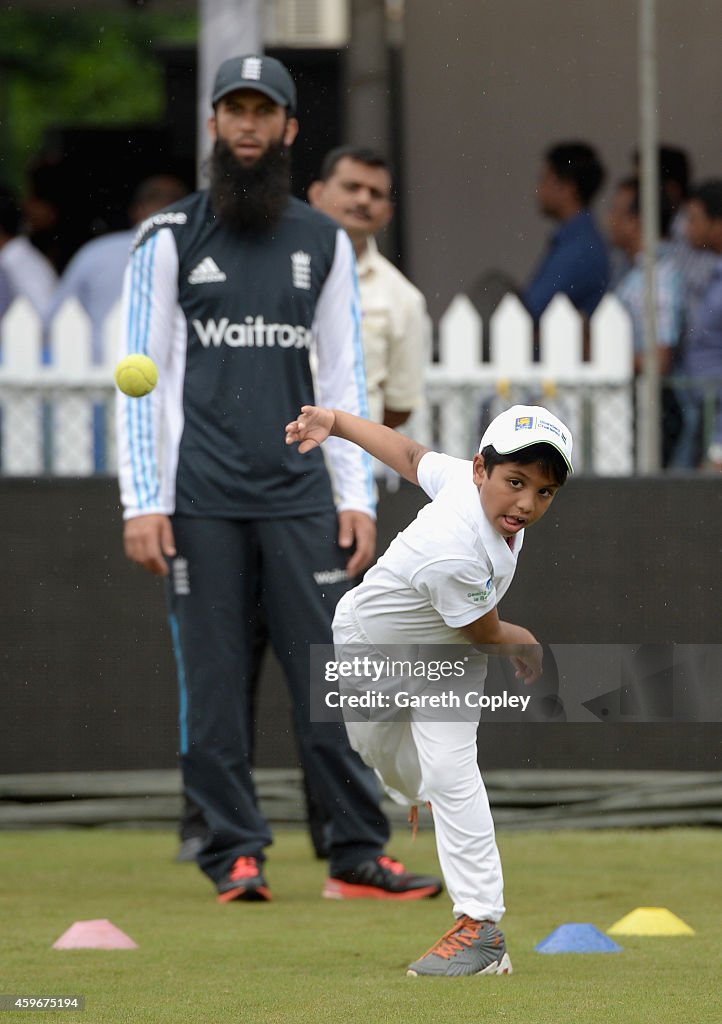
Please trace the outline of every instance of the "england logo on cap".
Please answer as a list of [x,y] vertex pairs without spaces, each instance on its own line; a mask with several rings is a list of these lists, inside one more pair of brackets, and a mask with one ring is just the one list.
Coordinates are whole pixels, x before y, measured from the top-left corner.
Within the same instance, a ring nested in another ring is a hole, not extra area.
[[255,57],[248,57],[243,60],[241,72],[243,78],[256,81],[260,80],[262,69],[262,59]]

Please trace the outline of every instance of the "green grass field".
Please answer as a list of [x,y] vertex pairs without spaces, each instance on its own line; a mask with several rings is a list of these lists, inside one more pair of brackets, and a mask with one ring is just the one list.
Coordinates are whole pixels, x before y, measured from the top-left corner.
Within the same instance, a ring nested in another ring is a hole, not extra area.
[[[405,965],[426,950],[452,923],[447,896],[420,903],[338,903],[320,899],[325,865],[313,859],[304,832],[280,832],[269,854],[268,872],[274,903],[216,905],[211,886],[194,865],[174,864],[175,838],[170,832],[88,830],[4,833],[0,842],[0,994],[85,995],[86,1011],[41,1015],[71,1024],[203,1022],[245,1024],[286,1022],[384,1024],[494,1021],[503,1024],[662,1024],[683,1020],[698,1024],[722,1021],[719,979],[722,943],[719,873],[721,834],[712,830],[500,833],[508,910],[503,924],[516,973],[510,977],[455,979],[408,979]],[[533,947],[560,923],[589,922],[603,930],[637,906],[666,906],[696,929],[694,937],[618,939],[622,954],[540,955]],[[52,943],[75,921],[107,917],[140,945],[132,951],[52,950]],[[424,832],[412,846],[409,835],[397,834],[390,851],[416,870],[437,869],[432,834]],[[10,1012],[2,1020],[40,1020],[39,1012]]]

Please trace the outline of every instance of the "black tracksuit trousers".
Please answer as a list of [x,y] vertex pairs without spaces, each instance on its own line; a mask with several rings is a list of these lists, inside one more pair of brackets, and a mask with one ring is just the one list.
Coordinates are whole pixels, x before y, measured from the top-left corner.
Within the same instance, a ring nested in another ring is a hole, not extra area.
[[351,749],[343,725],[311,722],[309,713],[310,643],[332,645],[331,624],[336,604],[349,585],[346,579],[334,584],[318,583],[313,575],[344,568],[347,555],[336,545],[337,519],[333,511],[307,517],[258,520],[235,520],[173,516],[177,556],[171,560],[167,589],[172,636],[179,677],[180,754],[185,792],[202,812],[210,834],[197,862],[214,882],[227,873],[237,856],[252,856],[264,861],[264,848],[273,842],[269,828],[259,809],[251,773],[252,723],[248,721],[256,623],[260,604],[274,651],[286,675],[292,699],[298,740],[308,781],[331,820],[330,875],[381,854],[389,836],[389,824],[379,807],[380,791],[375,775]]

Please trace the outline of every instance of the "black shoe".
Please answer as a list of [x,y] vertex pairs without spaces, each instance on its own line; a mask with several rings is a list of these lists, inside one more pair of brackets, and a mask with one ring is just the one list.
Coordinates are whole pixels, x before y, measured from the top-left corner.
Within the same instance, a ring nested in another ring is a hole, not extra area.
[[251,901],[271,901],[272,896],[256,859],[252,857],[241,856],[236,859],[228,874],[217,883],[217,902],[224,903],[238,900]]
[[413,900],[437,896],[442,890],[441,880],[434,876],[418,875],[408,872],[401,863],[386,855],[382,855],[372,860],[362,862],[353,869],[327,879],[322,894],[326,898],[342,900],[347,899]]

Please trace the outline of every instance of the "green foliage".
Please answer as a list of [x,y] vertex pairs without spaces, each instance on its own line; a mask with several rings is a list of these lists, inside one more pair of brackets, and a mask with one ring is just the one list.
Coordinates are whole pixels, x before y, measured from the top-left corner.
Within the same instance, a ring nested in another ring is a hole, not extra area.
[[22,188],[24,170],[42,146],[47,130],[63,126],[153,123],[162,117],[164,101],[162,65],[156,50],[164,44],[195,44],[197,25],[195,16],[168,16],[131,11],[127,13],[99,12],[27,13],[13,10],[3,13],[0,41],[0,177]]

